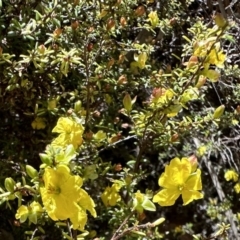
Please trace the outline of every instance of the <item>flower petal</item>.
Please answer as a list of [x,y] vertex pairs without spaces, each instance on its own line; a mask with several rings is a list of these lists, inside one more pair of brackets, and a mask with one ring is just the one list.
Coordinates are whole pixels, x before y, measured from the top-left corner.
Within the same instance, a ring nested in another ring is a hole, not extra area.
[[197,171],[189,176],[189,178],[186,182],[186,188],[189,190],[202,190],[201,174],[201,170],[199,169],[197,169]]
[[180,193],[177,189],[164,189],[162,190],[153,197],[153,202],[157,202],[160,206],[172,206],[180,195]]
[[183,205],[187,205],[188,204],[194,200],[200,199],[203,198],[203,194],[197,191],[184,189],[182,192]]
[[60,117],[58,120],[57,124],[52,131],[53,132],[59,133],[70,132],[72,127],[73,121],[68,118],[64,117]]

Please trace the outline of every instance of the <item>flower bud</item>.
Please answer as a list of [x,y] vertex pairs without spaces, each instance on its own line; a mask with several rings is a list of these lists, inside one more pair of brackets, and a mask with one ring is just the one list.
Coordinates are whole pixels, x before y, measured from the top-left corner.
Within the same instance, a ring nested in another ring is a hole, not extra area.
[[222,15],[223,14],[217,13],[213,16],[213,20],[214,19],[216,25],[220,28],[222,28],[226,26],[227,25],[227,21],[226,20]]
[[107,69],[109,69],[113,66],[115,62],[114,58],[111,58],[107,64]]
[[213,119],[218,119],[223,115],[225,108],[225,107],[226,106],[222,105],[220,106],[215,110],[213,115]]
[[194,155],[190,155],[192,156],[188,157],[188,159],[191,164],[192,168],[192,172],[194,172],[197,168],[198,164],[198,160],[196,156]]
[[129,112],[132,110],[132,101],[131,96],[127,93],[123,99],[123,104],[125,109]]
[[191,56],[187,64],[187,68],[190,68],[197,65],[198,63],[198,57],[196,56]]
[[52,162],[50,158],[47,154],[40,153],[39,155],[41,159],[42,162],[48,165],[50,165]]
[[59,37],[62,33],[63,30],[61,28],[57,28],[53,33],[54,37]]
[[165,220],[165,218],[162,218],[162,217],[158,219],[152,223],[152,225],[157,226],[164,222]]
[[135,11],[135,15],[138,17],[142,16],[143,14],[144,16],[145,11],[145,7],[143,6],[139,6]]
[[46,48],[43,44],[38,47],[38,51],[40,54],[44,54],[46,49]]
[[77,29],[79,25],[79,21],[75,20],[77,21],[73,21],[71,24],[71,28],[74,30],[76,30]]
[[240,114],[240,106],[239,104],[236,108],[235,112],[237,113],[235,114]]
[[38,171],[36,169],[29,165],[26,165],[26,171],[29,177],[33,179],[37,177],[38,177]]
[[170,139],[171,142],[175,142],[179,139],[179,135],[180,134],[176,133],[172,135]]
[[118,64],[120,64],[124,62],[125,58],[126,57],[122,54],[120,54],[118,60]]
[[7,178],[6,178],[4,183],[6,190],[12,193],[14,192],[14,188],[16,183],[15,182],[11,177]]
[[127,22],[125,17],[121,17],[120,22],[121,26],[124,27],[127,25]]
[[127,79],[125,75],[121,75],[118,80],[117,83],[119,85],[126,84],[127,83]]
[[82,104],[80,100],[79,99],[76,103],[75,101],[74,108],[75,113],[77,113],[81,110]]
[[206,82],[207,78],[204,76],[202,74],[199,78],[197,83],[195,87],[197,88],[201,88]]
[[88,52],[91,52],[94,46],[94,44],[93,43],[89,43],[87,47]]
[[107,27],[106,25],[108,31],[109,31],[115,27],[115,20],[113,19],[108,19],[107,23]]

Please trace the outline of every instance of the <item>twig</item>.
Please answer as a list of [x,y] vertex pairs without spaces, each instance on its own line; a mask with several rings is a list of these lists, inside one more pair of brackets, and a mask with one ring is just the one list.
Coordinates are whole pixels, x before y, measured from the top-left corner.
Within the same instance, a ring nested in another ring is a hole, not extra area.
[[120,238],[117,238],[117,235],[118,233],[126,223],[132,216],[134,213],[135,212],[131,212],[124,220],[123,222],[116,231],[111,239],[111,240],[115,240]]
[[[70,224],[69,220],[67,220],[67,225],[70,237],[73,238]],[[73,239],[75,240],[77,238]]]
[[[148,137],[146,137],[146,134],[148,126],[150,125],[152,121],[159,111],[159,109],[157,109],[149,119],[145,126],[142,139],[139,145],[139,149],[140,149],[134,166],[134,172],[136,173],[138,169],[141,159],[143,153],[145,148],[145,144],[148,139]],[[164,115],[163,114],[159,120],[161,122],[162,118],[163,120]]]
[[183,94],[183,93],[193,80],[198,74],[201,69],[204,65],[204,63],[210,53],[213,49],[213,48],[215,45],[219,40],[222,36],[227,26],[227,23],[224,28],[223,26],[221,33],[217,36],[217,37],[215,41],[208,50],[205,56],[202,60],[198,66],[197,70],[194,73],[190,79],[185,85],[183,88],[183,90],[181,94]]
[[151,228],[155,227],[155,225],[150,223],[145,223],[147,224],[137,225],[136,225],[132,227],[126,229],[120,234],[114,238],[110,239],[113,240],[117,240],[121,238],[127,234],[132,231],[135,231],[140,229]]
[[218,0],[219,8],[221,12],[221,13],[225,19],[226,17],[227,19],[227,16],[224,5],[222,0]]
[[32,234],[31,239],[29,240],[33,240],[35,235],[38,230],[38,228],[36,227]]
[[[226,197],[221,185],[218,179],[218,177],[212,165],[211,161],[207,161],[209,160],[207,158],[203,156],[203,160],[208,170],[215,188],[218,194],[220,201],[223,201]],[[230,209],[226,211],[226,215],[231,227],[232,233],[234,237],[234,239],[239,239],[238,232],[236,225],[234,221],[234,217],[231,209]],[[200,146],[200,142],[197,138],[193,138],[193,140],[197,148]]]
[[85,123],[87,128],[90,116],[90,82],[90,70],[97,57],[98,57],[101,51],[103,45],[103,41],[101,38],[100,42],[100,46],[95,56],[92,60],[93,61],[89,62],[89,55],[87,47],[89,42],[89,39],[88,39],[85,45],[84,50],[84,59],[86,72],[87,90],[87,97],[86,110],[86,114]]

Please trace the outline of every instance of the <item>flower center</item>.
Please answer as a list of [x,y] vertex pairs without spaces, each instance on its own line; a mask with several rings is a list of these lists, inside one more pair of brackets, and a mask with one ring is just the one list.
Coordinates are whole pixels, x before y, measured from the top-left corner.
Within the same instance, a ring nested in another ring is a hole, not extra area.
[[57,195],[60,194],[61,190],[59,187],[52,186],[50,183],[49,186],[47,188],[47,193],[49,194],[53,194]]
[[178,190],[181,191],[184,189],[184,184],[182,185],[178,185]]

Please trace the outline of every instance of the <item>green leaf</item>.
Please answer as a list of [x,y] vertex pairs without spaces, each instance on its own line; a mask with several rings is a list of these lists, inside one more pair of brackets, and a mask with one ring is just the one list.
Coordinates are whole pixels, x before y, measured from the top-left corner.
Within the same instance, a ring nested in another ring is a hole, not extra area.
[[6,190],[12,193],[13,191],[14,193],[14,188],[16,184],[14,180],[10,177],[9,177],[7,178],[6,178],[4,183]]
[[132,101],[131,96],[127,93],[124,98],[123,101],[124,108],[128,111],[126,112],[130,112],[132,109]]
[[225,107],[226,106],[222,105],[220,106],[215,110],[213,115],[213,119],[218,119],[223,115],[225,108]]
[[57,162],[65,164],[68,164],[72,159],[76,157],[76,153],[74,148],[72,144],[71,144],[67,146],[64,153],[62,150],[59,154],[57,154],[55,158]]
[[173,105],[169,107],[164,111],[167,115],[167,117],[173,117],[177,115],[180,111],[182,108],[183,107],[179,104],[175,104],[177,105]]
[[145,210],[150,211],[156,211],[156,207],[152,201],[147,198],[145,198],[142,204],[142,206]]
[[190,88],[186,90],[185,90],[183,94],[182,95],[180,102],[183,104],[185,104],[190,101],[193,100],[197,99],[198,97],[199,92],[197,88]]
[[210,78],[208,79],[212,82],[217,82],[219,80],[220,74],[219,72],[211,69],[210,69],[206,71],[204,75],[208,78]]

